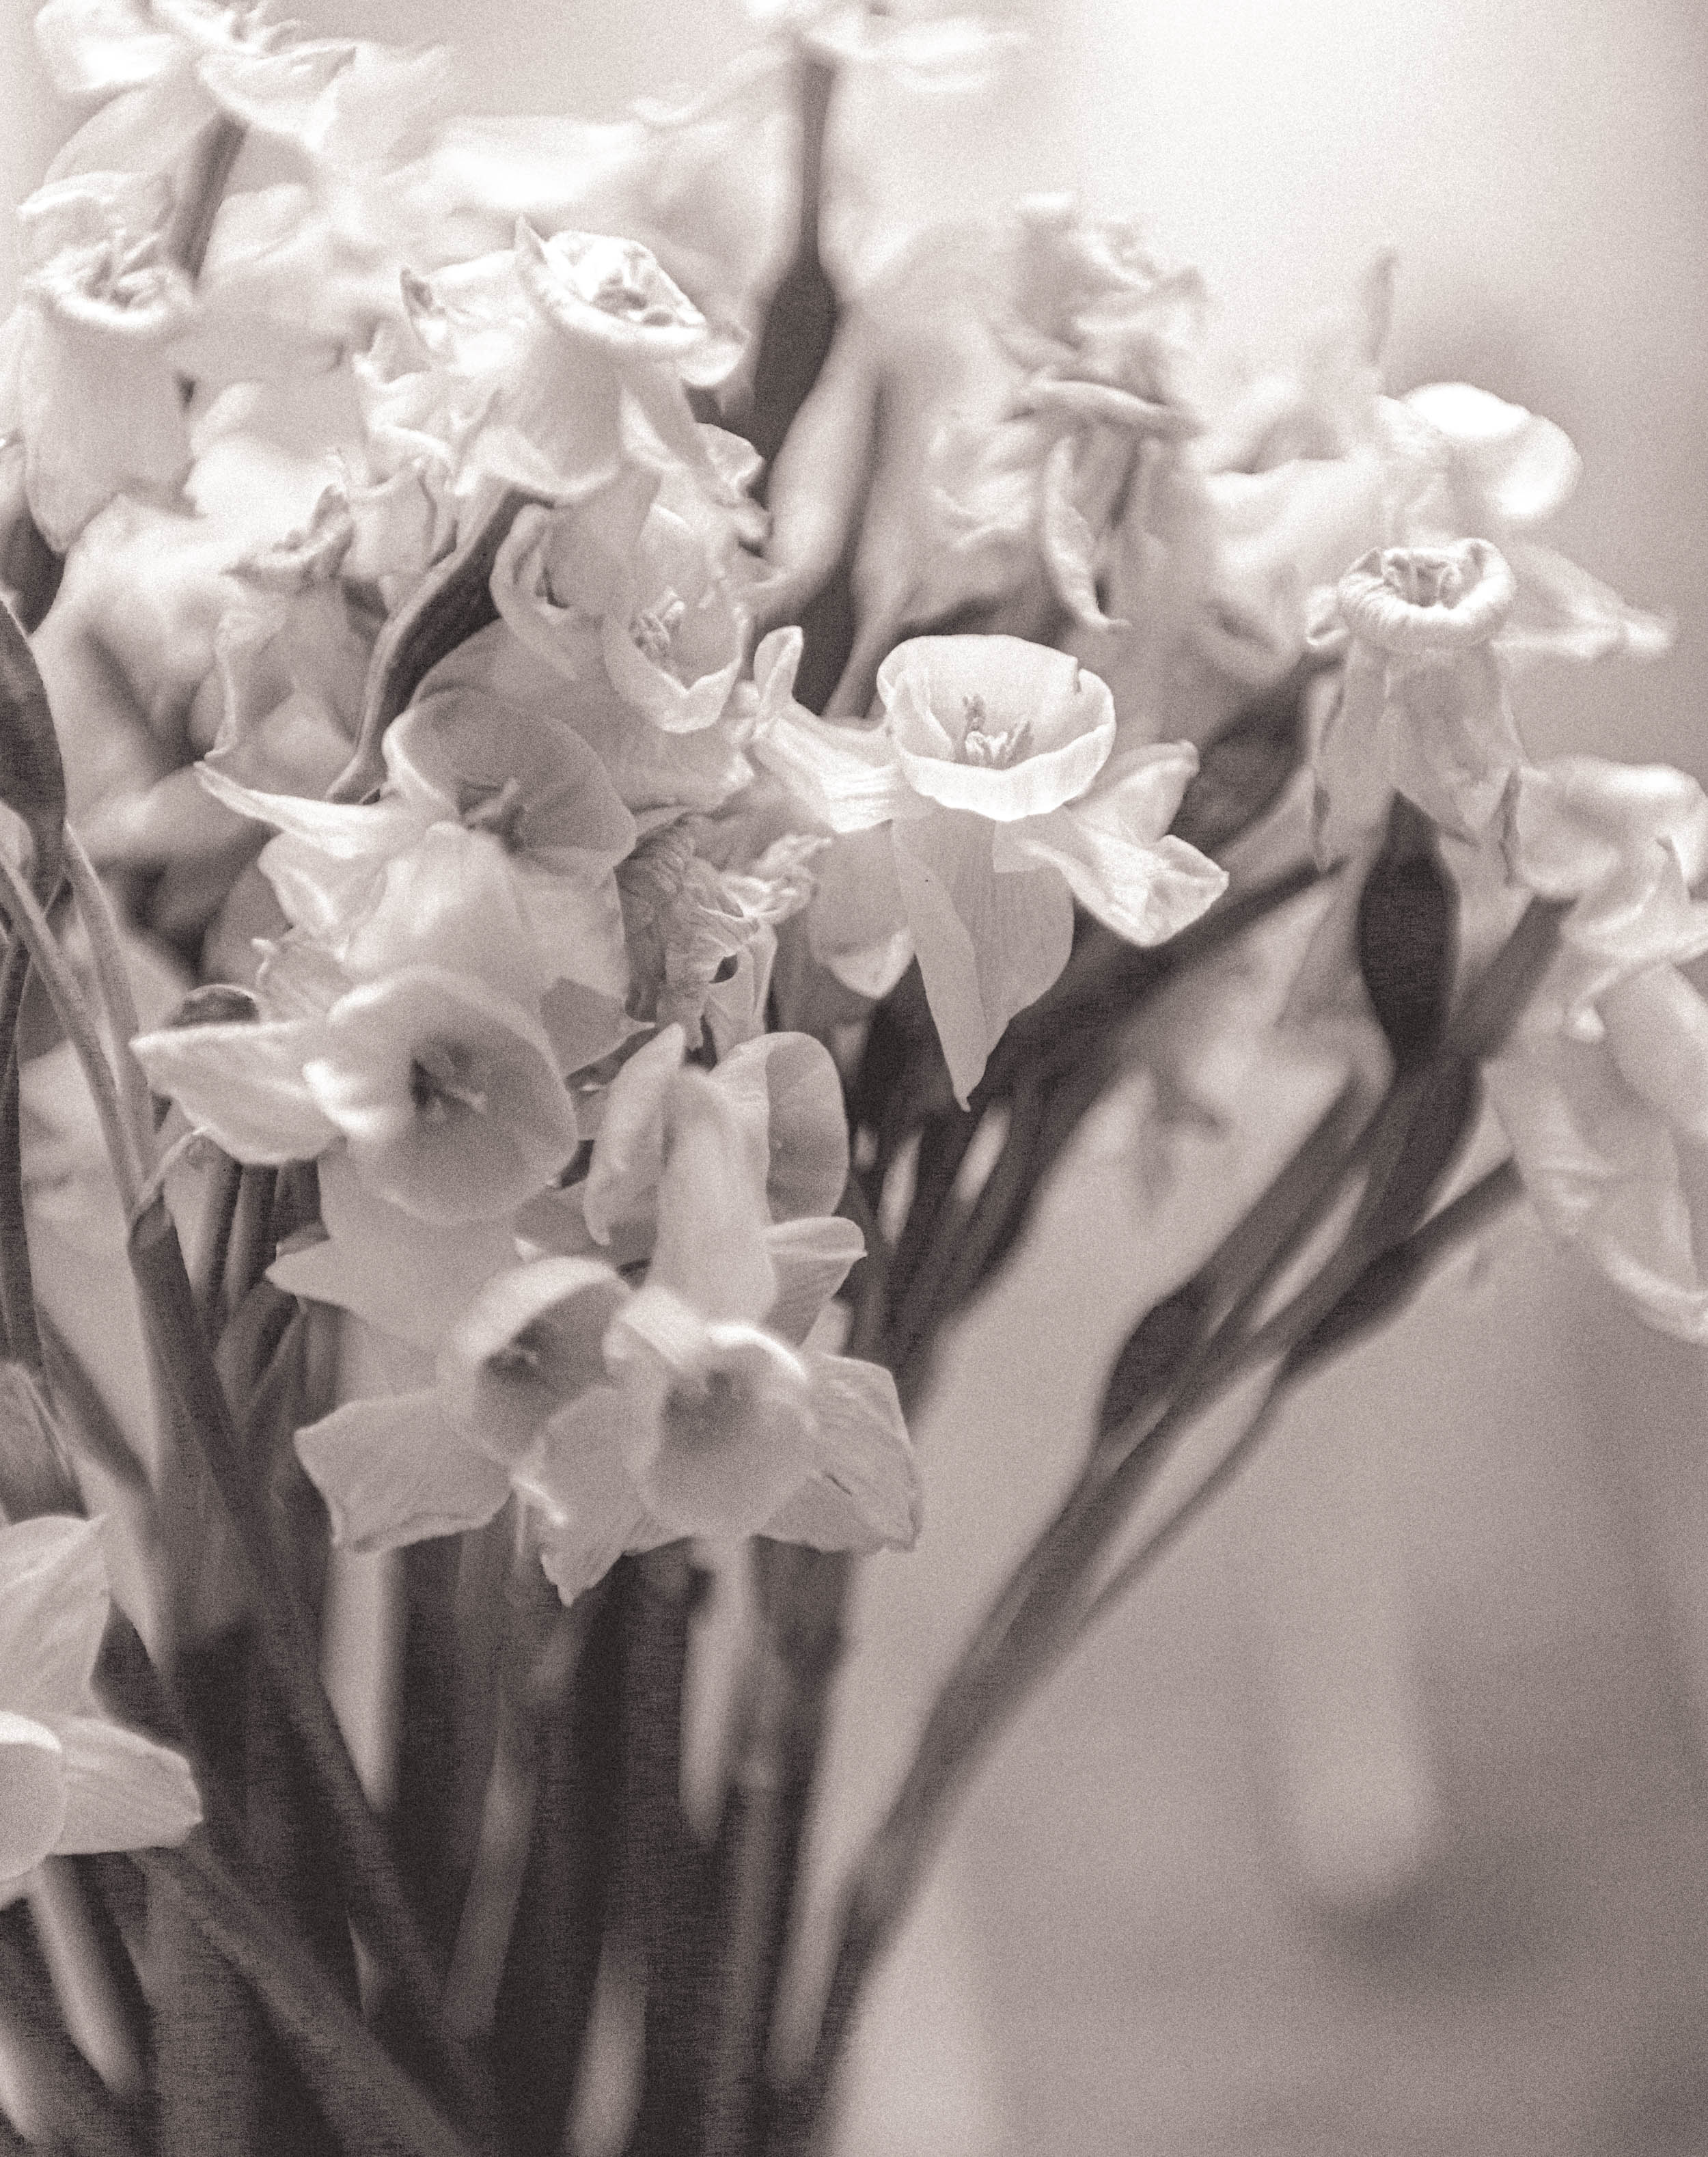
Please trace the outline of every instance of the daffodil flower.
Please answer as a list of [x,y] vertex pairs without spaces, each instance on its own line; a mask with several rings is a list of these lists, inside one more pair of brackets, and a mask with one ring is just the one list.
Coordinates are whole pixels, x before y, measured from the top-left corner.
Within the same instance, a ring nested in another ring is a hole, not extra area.
[[[1108,687],[1065,656],[1011,637],[917,638],[896,648],[877,676],[884,718],[867,728],[812,719],[790,697],[799,633],[775,632],[756,658],[762,714],[752,754],[785,779],[816,821],[836,834],[811,921],[817,949],[856,983],[877,987],[859,964],[876,947],[905,965],[901,929],[918,957],[957,1098],[965,1101],[1010,1019],[1051,986],[1069,955],[1074,898],[1127,940],[1146,945],[1165,940],[1199,915],[1226,888],[1226,873],[1167,830],[1197,761],[1189,744],[1143,746],[1110,764],[1116,727]],[[836,857],[849,839],[861,842],[851,873],[839,878]],[[836,917],[851,909],[854,934]]]
[[1556,656],[1585,662],[1614,655],[1653,658],[1669,648],[1672,631],[1665,621],[1633,608],[1577,565],[1528,536],[1570,497],[1582,464],[1568,436],[1553,422],[1466,384],[1444,382],[1416,389],[1390,409],[1400,423],[1391,430],[1411,471],[1405,481],[1404,536],[1417,543],[1441,543],[1467,533],[1479,533],[1499,544],[1514,574],[1516,600],[1501,634],[1501,650],[1514,662]]
[[1445,831],[1474,842],[1488,833],[1513,773],[1525,761],[1493,641],[1512,610],[1515,582],[1502,555],[1486,540],[1467,540],[1443,548],[1372,549],[1346,573],[1335,595],[1339,622],[1329,631],[1348,647],[1339,706],[1329,718],[1315,750],[1318,848],[1325,860],[1338,859],[1381,827],[1392,792],[1403,793]]
[[1708,876],[1708,799],[1696,782],[1677,772],[1572,756],[1518,775],[1508,805],[1505,851],[1515,881],[1540,897],[1566,906],[1558,955],[1502,1053],[1485,1068],[1489,1093],[1534,1204],[1554,1233],[1577,1246],[1659,1326],[1689,1340],[1708,1341],[1708,1004],[1678,969],[1708,949],[1708,905],[1690,895]]
[[112,173],[51,183],[25,203],[18,219],[25,269],[21,306],[0,338],[0,433],[18,430],[24,443],[26,492],[32,516],[49,543],[62,553],[106,503],[123,491],[170,499],[188,471],[189,441],[171,352],[190,326],[195,304],[188,280],[162,253],[160,232],[169,204],[161,184]]
[[314,1158],[341,1140],[358,1171],[378,1194],[422,1220],[445,1225],[507,1215],[566,1166],[579,1142],[574,1109],[543,1026],[523,1005],[474,976],[418,964],[344,989],[319,1016],[172,1027],[136,1037],[135,1050],[156,1089],[175,1099],[190,1120],[237,1159],[254,1162]]
[[662,472],[630,466],[588,501],[554,511],[531,506],[521,510],[494,564],[491,588],[502,615],[520,639],[574,682],[602,668],[623,701],[666,732],[693,732],[716,723],[729,702],[743,660],[748,615],[735,597],[736,530],[727,516],[695,502],[692,487],[671,486]]
[[378,980],[396,967],[424,961],[490,980],[527,1006],[538,1005],[565,1072],[599,1059],[624,1037],[623,1007],[630,985],[621,909],[611,867],[632,851],[635,829],[594,754],[573,730],[489,695],[438,690],[419,698],[385,735],[387,787],[375,804],[343,806],[266,793],[234,784],[217,763],[203,766],[203,784],[227,806],[279,828],[259,860],[289,920],[317,938],[352,981]]
[[171,1846],[181,1841],[202,1819],[202,1806],[189,1768],[178,1754],[116,1723],[102,1712],[90,1686],[109,1612],[109,1589],[95,1523],[49,1515],[0,1527],[0,1900],[46,1856]]
[[735,340],[718,333],[639,243],[587,233],[559,232],[546,241],[521,220],[512,248],[455,265],[425,279],[405,275],[404,302],[426,368],[404,368],[391,357],[366,372],[365,388],[371,426],[443,445],[460,496],[490,477],[553,502],[578,501],[612,483],[624,469],[630,434],[691,468],[713,494],[729,492],[692,415],[683,386],[719,381],[738,357]]
[[[440,1353],[435,1386],[393,1401],[349,1403],[297,1435],[301,1459],[327,1500],[337,1538],[379,1548],[487,1520],[514,1491],[536,1520],[544,1567],[566,1599],[600,1576],[618,1554],[689,1534],[760,1532],[834,1548],[910,1542],[917,1529],[917,1482],[891,1379],[877,1367],[798,1345],[861,1246],[849,1224],[798,1215],[774,1221],[771,1207],[819,1201],[846,1164],[829,1136],[834,1070],[819,1045],[787,1036],[754,1049],[725,1081],[683,1067],[682,1035],[673,1032],[634,1058],[615,1084],[589,1172],[586,1221],[608,1237],[651,1241],[646,1284],[637,1290],[599,1257],[543,1257],[493,1275],[476,1295]],[[820,1142],[794,1151],[790,1135],[817,1129]]]

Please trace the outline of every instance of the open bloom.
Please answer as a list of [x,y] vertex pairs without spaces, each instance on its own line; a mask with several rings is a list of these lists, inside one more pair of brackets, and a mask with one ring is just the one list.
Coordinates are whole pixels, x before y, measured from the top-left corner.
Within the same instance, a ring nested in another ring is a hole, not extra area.
[[884,718],[869,728],[831,724],[801,712],[790,697],[799,632],[774,632],[757,656],[762,716],[752,753],[783,778],[836,840],[827,858],[812,920],[815,949],[851,986],[881,994],[916,952],[957,1097],[965,1100],[1010,1019],[1053,983],[1070,953],[1074,899],[1128,940],[1145,945],[1165,940],[1200,914],[1226,888],[1226,873],[1187,843],[1165,835],[1197,761],[1189,744],[1145,745],[1110,764],[1115,724],[1108,688],[1067,656],[1008,636],[917,638],[896,648],[879,672]]
[[91,1676],[109,1614],[109,1593],[97,1528],[91,1521],[49,1515],[0,1527],[0,1897],[48,1856],[162,1846],[180,1842],[201,1820],[202,1808],[191,1772],[180,1755],[117,1724],[103,1713],[90,1691]]
[[1335,594],[1340,641],[1350,640],[1340,702],[1328,718],[1315,750],[1318,847],[1325,861],[1339,857],[1381,827],[1392,792],[1404,794],[1444,830],[1471,841],[1484,835],[1502,802],[1508,780],[1524,759],[1492,641],[1513,609],[1515,581],[1502,555],[1486,540],[1467,540],[1446,548],[1371,550],[1345,573]]
[[821,1201],[846,1166],[846,1143],[790,1148],[789,1133],[839,1122],[833,1066],[817,1044],[787,1036],[755,1045],[731,1080],[683,1068],[677,1032],[664,1035],[633,1060],[615,1084],[587,1183],[583,1251],[610,1238],[612,1259],[651,1245],[645,1284],[636,1290],[603,1255],[543,1256],[496,1273],[480,1290],[443,1346],[433,1387],[389,1401],[351,1403],[298,1435],[298,1451],[331,1508],[336,1536],[360,1547],[383,1547],[489,1519],[513,1492],[532,1511],[546,1569],[566,1599],[597,1578],[620,1552],[695,1533],[764,1533],[831,1548],[911,1542],[917,1527],[917,1482],[891,1379],[879,1367],[805,1346],[812,1319],[859,1252],[861,1238],[846,1223],[806,1215],[775,1218],[775,1207]]
[[1486,1067],[1489,1089],[1533,1202],[1552,1230],[1579,1248],[1659,1326],[1689,1340],[1708,1340],[1708,1004],[1678,969],[1708,949],[1708,906],[1690,894],[1708,875],[1708,799],[1695,781],[1677,772],[1573,756],[1518,775],[1509,806],[1506,847],[1514,879],[1541,898],[1566,905],[1558,956],[1503,1053]]

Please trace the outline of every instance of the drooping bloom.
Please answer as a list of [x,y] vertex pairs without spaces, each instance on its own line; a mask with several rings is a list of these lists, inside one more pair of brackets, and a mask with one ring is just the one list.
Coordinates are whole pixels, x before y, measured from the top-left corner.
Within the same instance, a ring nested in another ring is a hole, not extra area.
[[[681,1032],[671,1028],[630,1062],[614,1085],[585,1187],[537,1207],[540,1228],[564,1230],[580,1248],[495,1272],[473,1299],[440,1351],[434,1387],[392,1401],[351,1403],[298,1435],[299,1453],[331,1507],[336,1536],[360,1547],[384,1547],[489,1519],[513,1492],[533,1516],[546,1569],[566,1599],[598,1578],[620,1553],[690,1534],[759,1532],[834,1548],[911,1542],[917,1527],[917,1483],[891,1380],[880,1368],[805,1345],[813,1318],[859,1253],[862,1238],[846,1223],[792,1210],[839,1192],[847,1160],[835,1070],[826,1052],[803,1037],[770,1036],[710,1075],[682,1068]],[[647,1269],[637,1290],[604,1254]]]
[[1226,873],[1188,844],[1165,834],[1197,761],[1189,744],[1144,745],[1111,764],[1115,725],[1108,688],[1064,655],[1008,636],[919,638],[897,647],[878,674],[885,717],[868,728],[833,724],[803,713],[790,697],[799,633],[774,632],[755,662],[763,711],[752,754],[786,780],[815,820],[838,836],[826,862],[811,920],[815,950],[841,977],[866,993],[882,994],[916,952],[957,1097],[965,1100],[1011,1017],[1048,989],[1068,960],[1075,899],[1127,940],[1146,945],[1165,940],[1199,915],[1226,888]]
[[189,1768],[180,1755],[115,1722],[101,1711],[90,1688],[109,1613],[109,1590],[95,1524],[67,1516],[46,1516],[0,1527],[0,1898],[49,1855],[129,1850],[177,1844],[199,1822],[203,1810]]
[[486,480],[497,480],[550,502],[581,501],[618,478],[636,432],[658,458],[674,457],[695,471],[713,495],[728,492],[693,420],[684,387],[718,381],[733,363],[739,347],[713,327],[638,243],[600,234],[562,231],[544,241],[522,220],[512,247],[404,282],[415,358],[394,337],[383,338],[359,370],[371,437],[394,443],[399,466],[413,455],[441,464],[460,502]]
[[1337,621],[1329,633],[1346,647],[1345,671],[1338,706],[1329,717],[1315,749],[1318,848],[1325,861],[1339,858],[1382,826],[1391,793],[1400,792],[1456,837],[1474,841],[1487,833],[1512,775],[1524,760],[1493,641],[1512,610],[1516,586],[1503,556],[1487,541],[1469,539],[1446,548],[1371,550],[1349,569],[1335,593]]
[[1587,1256],[1655,1325],[1689,1340],[1708,1341],[1708,1005],[1679,967],[1708,950],[1708,904],[1690,895],[1708,877],[1708,799],[1695,781],[1678,772],[1572,756],[1518,775],[1507,806],[1506,848],[1513,878],[1538,897],[1566,906],[1558,955],[1502,1053],[1486,1067],[1489,1089],[1532,1200],[1546,1224]]
[[52,547],[63,553],[99,510],[121,491],[170,499],[189,470],[189,441],[171,352],[190,325],[195,306],[188,280],[162,252],[162,229],[169,203],[160,183],[99,172],[51,184],[30,198],[18,217],[26,270],[20,306],[0,334],[0,436],[17,432],[24,445],[26,497],[36,525]]

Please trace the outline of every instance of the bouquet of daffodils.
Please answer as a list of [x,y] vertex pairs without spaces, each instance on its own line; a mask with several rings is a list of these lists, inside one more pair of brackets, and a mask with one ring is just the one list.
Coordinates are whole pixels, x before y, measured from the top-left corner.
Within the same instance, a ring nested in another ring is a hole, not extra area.
[[[558,2153],[595,2082],[627,2090],[627,2157],[783,2157],[823,2145],[849,2031],[959,1794],[1008,1717],[1258,1444],[1275,1404],[1520,1197],[1669,1331],[1708,1339],[1708,1007],[1680,968],[1708,949],[1708,798],[1675,771],[1526,754],[1507,700],[1513,669],[1658,651],[1668,633],[1531,536],[1574,483],[1576,452],[1554,425],[1464,384],[1383,392],[1392,265],[1270,366],[1230,353],[1196,274],[1054,198],[982,225],[898,226],[858,120],[887,99],[957,98],[1005,64],[1005,37],[975,23],[793,6],[696,101],[606,126],[446,118],[443,55],[306,39],[224,0],[46,0],[36,32],[57,87],[87,115],[20,214],[23,294],[0,337],[0,2144],[95,2153]],[[890,1810],[848,1872],[825,1967],[800,1952],[800,1864],[855,1559],[916,1537],[920,1490],[907,1425],[945,1326],[1000,1269],[1075,1130],[1116,1084],[1137,1104],[1140,1207],[1207,1147],[1243,1164],[1119,1354],[1078,1476],[953,1665]],[[359,1730],[325,1635],[352,1553],[387,1552],[401,1616],[359,1651],[380,1710]],[[690,1730],[713,1756],[710,1828],[682,1799]],[[707,1681],[711,1608],[739,1615],[730,1682]],[[1219,1448],[1176,1459],[1209,1411],[1238,1403]]]

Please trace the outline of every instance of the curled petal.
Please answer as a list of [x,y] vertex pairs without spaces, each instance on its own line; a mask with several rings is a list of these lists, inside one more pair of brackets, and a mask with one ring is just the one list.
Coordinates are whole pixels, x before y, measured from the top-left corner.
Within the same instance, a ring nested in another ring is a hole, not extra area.
[[824,1307],[866,1252],[865,1236],[856,1224],[840,1217],[796,1217],[779,1223],[766,1233],[765,1243],[778,1282],[777,1296],[764,1317],[767,1330],[800,1347]]
[[424,1391],[390,1398],[350,1402],[296,1434],[296,1447],[304,1468],[327,1504],[334,1543],[360,1552],[387,1549],[482,1525],[497,1512],[509,1493],[506,1469],[463,1437],[443,1415],[434,1392]]
[[1354,636],[1391,654],[1414,658],[1462,652],[1488,641],[1505,623],[1516,600],[1515,579],[1504,557],[1486,540],[1468,539],[1443,548],[1372,548],[1341,579],[1338,592],[1341,611]]
[[1482,837],[1500,808],[1511,775],[1524,762],[1524,750],[1510,709],[1499,657],[1484,645],[1446,656],[1412,662],[1389,661],[1384,728],[1391,782],[1444,829],[1471,840]]
[[1000,829],[995,857],[996,867],[1045,863],[1058,871],[1083,908],[1130,942],[1146,947],[1167,940],[1198,918],[1227,888],[1227,873],[1187,842],[1170,835],[1148,843],[1131,837],[1117,813],[1102,814],[1104,804],[1077,803],[1045,816]]

